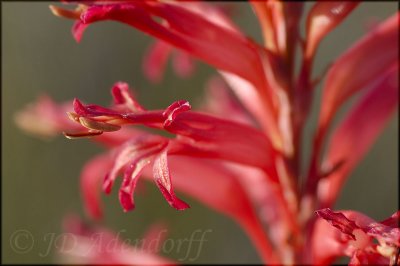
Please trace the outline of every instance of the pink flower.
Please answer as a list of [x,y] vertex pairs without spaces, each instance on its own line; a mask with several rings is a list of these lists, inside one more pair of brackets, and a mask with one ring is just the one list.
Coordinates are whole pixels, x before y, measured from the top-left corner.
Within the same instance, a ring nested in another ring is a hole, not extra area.
[[[76,98],[73,102],[73,110],[67,113],[74,124],[62,118],[61,109],[40,103],[35,108],[24,111],[22,117],[40,117],[42,122],[49,119],[58,123],[41,123],[43,128],[36,133],[63,131],[68,138],[92,137],[110,149],[88,162],[81,174],[81,189],[87,213],[94,218],[101,218],[100,187],[109,194],[120,173],[123,177],[119,193],[119,200],[125,212],[134,209],[133,193],[140,177],[152,178],[169,205],[180,211],[188,208],[186,196],[190,196],[235,220],[250,237],[264,262],[274,264],[315,263],[322,264],[331,263],[337,256],[346,255],[352,258],[351,263],[382,262],[392,259],[398,247],[398,228],[393,225],[394,217],[378,224],[356,212],[334,213],[327,208],[316,212],[352,239],[344,239],[314,216],[314,210],[332,207],[346,179],[367,152],[398,106],[398,13],[379,24],[336,60],[326,73],[318,122],[307,174],[301,171],[302,135],[310,110],[315,86],[321,80],[312,78],[313,63],[320,41],[348,16],[358,3],[336,2],[316,2],[306,17],[306,37],[302,41],[299,28],[304,4],[275,1],[250,1],[261,26],[264,42],[260,45],[244,35],[225,13],[208,3],[179,3],[172,1],[91,1],[80,5],[74,10],[50,7],[56,15],[77,20],[72,30],[76,40],[80,41],[83,33],[92,23],[108,20],[121,22],[158,39],[144,63],[147,75],[156,81],[160,79],[171,49],[176,49],[176,68],[183,72],[191,70],[189,55],[216,67],[221,77],[212,78],[207,89],[208,97],[200,112],[191,110],[191,106],[186,100],[178,100],[164,109],[148,110],[138,103],[126,83],[118,82],[112,87],[113,104],[108,107],[83,103]],[[334,117],[341,106],[355,94],[360,95],[347,114],[333,129],[332,135],[328,134]],[[169,133],[169,137],[130,127],[140,125]],[[302,48],[300,73],[295,72],[296,47]],[[175,194],[175,189],[185,192],[185,201]],[[380,244],[374,244],[371,238],[376,238]],[[300,182],[301,176],[306,176],[305,182]],[[33,131],[32,126],[24,128]]]
[[[327,208],[326,209],[318,210],[317,214],[339,230],[330,230],[326,228],[326,223],[319,220],[316,225],[316,232],[314,236],[315,241],[314,245],[315,255],[318,259],[330,263],[333,257],[345,255],[351,257],[350,264],[355,265],[373,264],[396,265],[400,262],[399,254],[400,246],[400,237],[399,218],[400,210],[384,221],[378,222],[360,213],[354,211],[334,212]],[[324,234],[325,243],[330,246],[321,247],[319,234]],[[376,238],[377,242],[372,241]]]
[[132,239],[122,240],[119,234],[98,226],[90,226],[74,216],[69,216],[64,220],[63,227],[64,227],[63,242],[58,249],[58,259],[60,263],[65,264],[110,265],[110,264],[117,265],[176,265],[173,261],[162,257],[156,254],[160,249],[166,235],[166,230],[160,225],[153,225],[141,240],[135,239],[141,245],[132,246],[127,243],[134,242]]

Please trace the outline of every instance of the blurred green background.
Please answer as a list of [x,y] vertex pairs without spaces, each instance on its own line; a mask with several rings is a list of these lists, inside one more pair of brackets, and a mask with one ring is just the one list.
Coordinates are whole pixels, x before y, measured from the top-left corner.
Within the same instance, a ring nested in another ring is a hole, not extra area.
[[[89,28],[80,44],[76,43],[70,33],[72,21],[58,18],[52,15],[48,8],[49,3],[39,2],[2,2],[2,195],[2,241],[3,263],[55,263],[54,248],[49,256],[43,256],[49,244],[45,238],[48,233],[60,233],[62,220],[68,212],[83,215],[79,189],[79,174],[84,163],[103,149],[87,140],[70,141],[61,136],[45,141],[29,136],[17,128],[13,120],[13,115],[28,103],[34,101],[39,94],[46,93],[59,102],[78,97],[86,102],[107,105],[110,101],[110,88],[115,81],[126,81],[136,89],[139,101],[148,108],[163,108],[176,99],[186,99],[193,103],[200,103],[207,79],[216,72],[211,67],[197,61],[195,75],[188,79],[181,79],[175,76],[169,66],[164,79],[160,84],[152,84],[144,77],[141,67],[143,54],[153,39],[124,25],[113,22],[99,23]],[[169,237],[176,239],[188,237],[195,230],[212,230],[196,263],[254,263],[261,262],[246,236],[233,221],[205,207],[188,197],[183,198],[193,206],[189,211],[177,212],[168,206],[153,184],[146,184],[144,190],[136,195],[137,208],[134,212],[123,213],[119,205],[116,193],[103,199],[105,207],[105,220],[101,223],[118,232],[123,228],[122,238],[138,239],[148,226],[160,219],[170,226]],[[353,173],[336,205],[337,209],[355,209],[379,220],[391,215],[398,207],[398,115],[391,121],[370,152]],[[397,3],[363,3],[351,16],[323,41],[317,55],[315,75],[367,31],[367,25],[387,17],[397,10]],[[255,17],[247,3],[235,3],[234,19],[244,32],[256,40],[260,40],[260,30]],[[22,254],[14,251],[10,245],[10,237],[18,230],[28,230],[33,235],[35,242],[31,251]],[[309,147],[314,123],[309,123],[304,146]],[[173,251],[168,256],[177,259],[183,255]],[[319,103],[317,98],[314,108],[316,112]],[[307,11],[312,3],[307,3]]]

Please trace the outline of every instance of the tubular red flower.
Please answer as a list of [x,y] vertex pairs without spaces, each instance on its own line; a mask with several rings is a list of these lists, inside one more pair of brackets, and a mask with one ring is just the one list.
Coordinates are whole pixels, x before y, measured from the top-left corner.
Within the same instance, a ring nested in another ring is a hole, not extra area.
[[[319,122],[319,127],[322,128],[326,127],[335,112],[345,100],[358,91],[368,88],[368,84],[374,83],[374,81],[380,78],[380,75],[393,65],[398,60],[399,32],[398,28],[399,22],[399,13],[397,13],[382,23],[369,33],[338,59],[328,72],[323,92],[322,100],[324,103],[321,110]],[[377,52],[375,51],[379,51],[379,56],[370,56]]]
[[[75,114],[70,115],[74,120],[91,130],[105,131],[110,130],[115,130],[118,126],[130,124],[142,124],[148,126],[166,130],[177,135],[177,140],[171,148],[176,153],[183,153],[201,157],[216,158],[259,167],[268,172],[268,173],[273,180],[277,180],[274,165],[273,159],[275,152],[267,137],[256,129],[248,126],[231,121],[210,116],[202,113],[192,112],[187,112],[190,106],[186,101],[178,101],[172,104],[164,111],[147,111],[123,112],[94,105],[83,105],[80,101],[76,99],[74,105]],[[242,155],[247,153],[247,157]]]
[[[396,14],[382,23],[358,42],[350,49],[338,59],[328,72],[325,84],[323,88],[322,102],[317,131],[314,138],[314,142],[313,153],[309,171],[309,190],[315,189],[315,179],[318,179],[319,171],[318,167],[324,140],[328,131],[329,126],[335,113],[346,100],[357,92],[368,89],[373,84],[381,80],[382,73],[386,72],[397,62],[398,54],[398,25],[399,13]],[[380,51],[379,56],[370,56],[377,51]]]
[[[266,79],[264,72],[264,65],[260,47],[234,30],[229,26],[220,26],[228,24],[219,18],[216,24],[214,20],[204,18],[190,8],[182,8],[175,4],[141,1],[134,1],[126,4],[94,5],[90,7],[82,14],[81,19],[85,26],[91,23],[104,20],[115,20],[129,25],[158,38],[195,56],[220,69],[234,74],[252,83],[257,93],[256,101],[261,101],[260,105],[264,111],[262,116],[256,113],[256,117],[270,137],[275,147],[279,149],[282,145],[276,119],[276,113],[273,101],[275,96]],[[167,23],[161,24],[152,19],[152,15],[162,18]]]
[[398,77],[398,65],[396,64],[383,75],[381,80],[372,88],[358,101],[339,125],[335,129],[330,140],[327,150],[327,154],[322,166],[328,171],[333,168],[336,164],[341,163],[340,167],[327,176],[319,185],[319,196],[323,206],[326,207],[332,206],[349,174],[356,166],[368,151],[385,127],[387,123],[394,113],[398,104],[398,88],[399,84]]
[[[313,58],[322,39],[349,15],[358,3],[330,2],[315,3],[308,15],[305,40],[300,39],[299,28],[303,5],[273,0],[263,2],[251,1],[262,28],[265,45],[260,46],[245,36],[221,10],[207,3],[189,2],[132,0],[134,1],[88,1],[72,10],[51,6],[54,15],[76,20],[72,30],[74,38],[79,42],[85,30],[91,23],[108,20],[124,23],[156,38],[156,43],[145,61],[145,72],[154,79],[161,78],[168,58],[176,47],[180,49],[173,59],[173,66],[178,73],[187,74],[191,69],[191,55],[216,67],[229,86],[214,80],[211,85],[214,89],[204,112],[193,112],[189,103],[184,100],[175,101],[165,109],[147,110],[139,104],[127,83],[118,82],[112,87],[113,103],[108,107],[83,103],[76,98],[72,103],[74,111],[65,110],[46,99],[16,116],[20,126],[37,134],[50,135],[62,130],[68,138],[92,137],[113,150],[91,160],[82,171],[81,188],[87,213],[95,218],[101,217],[100,187],[109,194],[118,176],[122,175],[122,182],[118,192],[120,203],[125,212],[135,208],[134,195],[138,180],[142,175],[153,180],[169,205],[181,211],[190,206],[176,196],[174,188],[184,192],[212,208],[234,219],[247,233],[265,263],[281,263],[291,265],[298,263],[329,264],[337,257],[345,255],[351,258],[350,264],[375,263],[398,263],[400,241],[399,212],[379,223],[366,216],[353,211],[333,212],[328,208],[316,212],[332,225],[312,215],[315,209],[332,205],[349,173],[353,170],[382,130],[398,104],[398,13],[378,26],[336,61],[327,73],[308,175],[301,191],[302,134],[312,101],[312,93],[317,81],[311,80]],[[331,122],[341,105],[358,92],[362,93],[351,110],[334,130],[324,155],[323,149]],[[90,254],[94,262],[126,263],[121,258],[130,258],[130,254],[117,252],[114,254]],[[169,133],[168,138],[128,127],[133,125],[140,125]],[[302,46],[302,64],[298,74],[295,70],[295,51],[299,42]],[[66,111],[73,123],[56,113]],[[226,88],[232,89],[237,98],[231,95]],[[93,243],[84,238],[85,243]]]

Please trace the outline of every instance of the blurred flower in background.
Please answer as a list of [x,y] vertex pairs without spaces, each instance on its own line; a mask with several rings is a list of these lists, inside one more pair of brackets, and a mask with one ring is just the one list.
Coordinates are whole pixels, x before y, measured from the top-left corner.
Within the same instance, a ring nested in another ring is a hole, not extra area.
[[[378,24],[338,58],[317,79],[311,75],[319,43],[357,8],[357,2],[318,2],[304,15],[302,3],[274,1],[255,1],[250,4],[259,22],[264,43],[257,43],[243,33],[221,6],[206,2],[122,1],[116,3],[94,1],[80,3],[75,10],[57,6],[50,6],[55,15],[75,20],[72,32],[78,43],[90,24],[105,20],[121,22],[155,37],[156,41],[146,55],[143,66],[145,75],[155,82],[161,82],[167,59],[171,53],[175,72],[180,76],[191,75],[194,70],[193,57],[216,68],[219,75],[211,79],[206,90],[206,98],[199,111],[193,111],[188,101],[177,100],[164,109],[148,110],[140,104],[126,82],[116,82],[112,88],[113,103],[108,107],[83,103],[78,99],[59,105],[45,96],[16,115],[16,122],[23,129],[42,136],[48,136],[63,132],[69,138],[89,137],[105,146],[106,151],[90,160],[81,173],[81,189],[87,214],[94,219],[100,219],[103,215],[100,199],[101,189],[110,194],[116,178],[122,174],[123,178],[119,192],[119,201],[126,212],[135,208],[133,196],[139,177],[152,178],[168,203],[177,210],[185,210],[190,206],[175,194],[174,188],[236,221],[248,236],[265,264],[331,264],[339,256],[350,256],[352,264],[399,263],[399,244],[398,213],[378,225],[364,215],[349,211],[339,214],[331,211],[348,177],[366,154],[397,109],[398,101],[398,35],[399,17],[397,13]],[[301,168],[304,154],[302,143],[305,125],[309,118],[316,87],[322,80],[323,84],[320,110],[306,169]],[[357,98],[337,125],[332,124],[339,109],[357,93]],[[132,252],[132,264],[143,264],[148,262],[145,256]],[[349,236],[352,241],[339,237],[340,231],[318,218],[316,213]],[[305,16],[305,37],[301,35],[301,16]],[[372,244],[371,236],[379,240],[379,244]],[[92,254],[101,261],[103,253]],[[300,67],[296,68],[296,59],[300,59]],[[81,235],[82,231],[72,230],[74,234]],[[97,260],[82,258],[84,262]],[[333,243],[329,247],[320,243]],[[138,128],[130,125],[146,126]]]

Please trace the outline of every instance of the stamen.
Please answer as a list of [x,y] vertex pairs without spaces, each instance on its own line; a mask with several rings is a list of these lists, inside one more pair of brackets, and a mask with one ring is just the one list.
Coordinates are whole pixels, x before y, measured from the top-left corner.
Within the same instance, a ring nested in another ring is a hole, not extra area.
[[80,123],[79,120],[79,115],[75,114],[77,113],[70,112],[66,112],[68,116],[69,119],[75,122]]
[[87,138],[97,136],[102,134],[103,132],[104,131],[93,130],[89,130],[91,131],[81,132],[72,133],[70,132],[63,132],[63,134],[66,138],[70,139],[74,139]]
[[52,13],[56,16],[66,18],[68,19],[79,20],[82,13],[84,11],[88,8],[86,7],[88,6],[81,4],[77,6],[75,10],[70,10],[51,5],[49,7]]
[[86,128],[95,130],[108,132],[117,131],[122,128],[118,125],[113,125],[105,122],[101,122],[91,119],[84,117],[80,117],[79,120],[80,123]]

